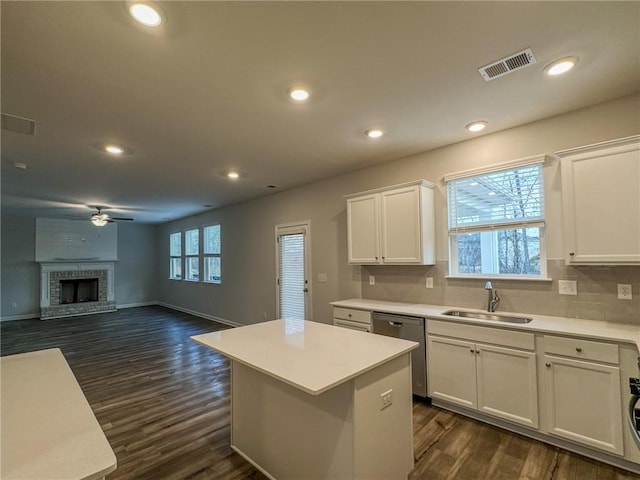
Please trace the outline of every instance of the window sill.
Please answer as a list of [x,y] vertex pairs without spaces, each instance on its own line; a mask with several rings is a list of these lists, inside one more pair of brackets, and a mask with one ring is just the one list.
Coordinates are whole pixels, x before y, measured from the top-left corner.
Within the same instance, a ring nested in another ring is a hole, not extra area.
[[180,281],[183,279],[181,278],[169,277],[168,279],[171,280]]
[[444,278],[451,279],[481,280],[494,281],[516,281],[539,282],[551,282],[554,280],[549,277],[534,277],[512,276],[481,275],[448,275]]
[[208,281],[203,281],[203,283],[207,284],[216,285],[220,285],[221,283],[222,282]]

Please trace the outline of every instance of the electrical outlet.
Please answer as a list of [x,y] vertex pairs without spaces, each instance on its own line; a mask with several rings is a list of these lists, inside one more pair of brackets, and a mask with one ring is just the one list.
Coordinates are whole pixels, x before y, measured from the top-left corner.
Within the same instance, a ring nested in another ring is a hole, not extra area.
[[558,280],[559,295],[577,295],[577,282],[572,280]]
[[426,277],[425,285],[427,289],[431,289],[434,288],[433,281],[433,277]]
[[380,394],[381,399],[381,403],[380,410],[382,410],[392,405],[393,401],[393,389],[389,389],[389,390]]
[[11,308],[13,309],[17,309],[17,304],[18,303],[14,302],[12,303],[11,304]]
[[375,286],[375,276],[369,276],[369,285],[373,286],[374,284]]
[[619,284],[617,285],[618,291],[618,299],[632,300],[632,285],[630,284]]

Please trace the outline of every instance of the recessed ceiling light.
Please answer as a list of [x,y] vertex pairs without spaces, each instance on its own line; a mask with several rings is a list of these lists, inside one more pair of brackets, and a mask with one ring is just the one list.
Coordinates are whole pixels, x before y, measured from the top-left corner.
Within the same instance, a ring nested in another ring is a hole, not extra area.
[[230,171],[227,173],[227,177],[230,179],[235,180],[239,178],[240,176],[240,174],[238,172],[234,171]]
[[572,57],[567,57],[557,60],[545,67],[544,72],[549,76],[555,76],[560,75],[569,71],[577,64],[578,58],[574,56],[570,56]]
[[490,196],[492,196],[496,195],[496,192],[491,191],[487,194]]
[[476,186],[480,183],[473,181],[475,182],[472,182],[468,185],[472,186]]
[[298,102],[306,101],[309,98],[310,94],[308,90],[302,87],[292,87],[288,92],[291,99]]
[[383,136],[384,132],[380,129],[374,128],[373,128],[366,130],[365,133],[369,138],[379,138],[379,137]]
[[123,153],[124,153],[124,149],[121,147],[116,145],[110,144],[104,146],[104,151],[111,154],[115,155],[119,155]]
[[162,11],[158,6],[151,2],[131,2],[128,8],[131,15],[135,20],[145,26],[154,27],[161,25],[164,21],[164,16]]
[[465,127],[468,131],[473,132],[478,132],[482,130],[486,127],[488,123],[485,121],[477,121],[467,124]]

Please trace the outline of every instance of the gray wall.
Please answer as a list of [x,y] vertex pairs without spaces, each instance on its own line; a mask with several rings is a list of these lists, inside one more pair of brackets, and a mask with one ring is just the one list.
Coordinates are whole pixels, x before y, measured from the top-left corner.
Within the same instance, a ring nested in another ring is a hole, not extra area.
[[[0,316],[3,319],[39,317],[40,308],[39,296],[40,266],[35,261],[35,218],[30,216],[10,215],[3,213],[1,217],[1,255],[0,288],[1,305]],[[115,265],[115,298],[118,305],[132,305],[144,303],[155,303],[157,299],[156,279],[157,275],[157,226],[120,223],[118,227],[118,248],[119,260]]]
[[[354,297],[375,298],[403,301],[483,307],[484,283],[478,280],[446,280],[447,228],[444,175],[448,173],[608,140],[640,133],[640,96],[636,95],[470,140],[414,156],[372,167],[167,224],[158,228],[159,301],[169,305],[239,324],[248,324],[276,317],[274,225],[310,219],[312,264],[311,287],[313,320],[331,322],[330,301]],[[433,267],[361,267],[347,265],[346,238],[346,206],[342,195],[413,180],[423,178],[438,184],[436,195],[436,256],[439,265]],[[550,275],[579,280],[578,290],[583,296],[569,297],[557,295],[557,284],[521,282],[498,283],[498,288],[505,288],[503,307],[535,313],[568,315],[604,319],[606,310],[614,307],[609,320],[639,320],[638,300],[624,304],[612,299],[610,290],[617,283],[632,283],[638,299],[640,295],[639,267],[625,267],[576,269],[563,266],[561,195],[558,161],[551,161],[544,166],[547,213],[547,248]],[[222,228],[223,285],[209,285],[168,280],[168,237],[171,232],[220,221]],[[430,291],[423,288],[426,275],[436,278],[436,288]],[[318,273],[327,273],[328,283],[316,282]],[[376,285],[370,288],[367,282],[369,274],[376,275]]]

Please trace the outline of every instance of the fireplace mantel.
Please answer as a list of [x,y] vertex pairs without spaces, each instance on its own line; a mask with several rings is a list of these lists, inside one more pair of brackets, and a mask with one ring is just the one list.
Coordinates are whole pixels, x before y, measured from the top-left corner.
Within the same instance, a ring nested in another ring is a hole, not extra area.
[[[116,310],[114,290],[114,262],[90,261],[57,262],[41,262],[41,295],[40,299],[41,313],[41,318],[53,318],[102,312]],[[77,279],[99,277],[102,284],[99,288],[101,296],[97,302],[91,302],[68,304],[59,304],[59,279]]]

